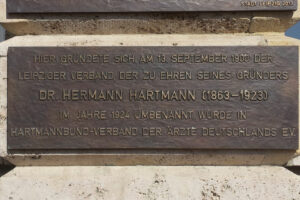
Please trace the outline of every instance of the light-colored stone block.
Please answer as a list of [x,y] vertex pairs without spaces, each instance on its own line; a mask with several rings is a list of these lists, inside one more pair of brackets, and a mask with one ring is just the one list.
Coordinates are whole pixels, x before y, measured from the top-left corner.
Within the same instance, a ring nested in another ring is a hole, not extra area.
[[5,94],[7,93],[7,67],[5,67],[7,62],[5,61],[7,60],[6,57],[0,57],[0,95],[0,133],[1,137],[0,142],[0,157],[5,155],[7,147],[6,148],[7,142],[6,144],[6,139],[7,133],[6,135],[7,129],[6,123],[7,121],[7,99]]
[[287,163],[290,158],[294,156],[295,151],[277,151],[249,150],[245,151],[239,150],[225,150],[211,151],[207,150],[193,151],[110,151],[94,152],[75,154],[67,154],[63,152],[55,154],[44,154],[40,155],[32,154],[10,154],[7,152],[6,135],[6,81],[6,70],[7,66],[6,61],[7,51],[8,47],[17,46],[120,46],[232,46],[283,45],[295,45],[294,39],[285,38],[283,34],[267,35],[269,34],[237,34],[233,35],[222,34],[218,35],[111,35],[93,36],[89,35],[73,36],[58,35],[52,36],[27,36],[15,37],[0,44],[0,66],[2,79],[0,79],[1,83],[0,90],[0,101],[2,108],[1,112],[2,120],[0,124],[0,154],[12,163],[19,166],[30,165],[127,165],[224,165],[283,165]]
[[300,1],[298,1],[298,9],[294,12],[256,12],[254,13],[252,19],[251,17],[251,22],[249,27],[249,31],[250,33],[261,32],[284,32],[299,21],[300,21]]
[[290,160],[287,164],[287,166],[298,166],[299,168],[300,164],[300,156],[298,155],[296,156]]
[[15,199],[28,199],[32,200],[49,199],[65,200],[70,199],[82,199],[129,200],[137,199],[142,200],[193,200],[198,199],[217,200],[221,199],[228,200],[256,200],[260,199],[267,200],[300,199],[300,177],[281,167],[171,167],[155,167],[151,166],[147,167],[138,166],[134,167],[77,167],[18,167],[0,178],[0,200]]
[[6,0],[0,0],[0,21],[5,21],[6,19]]
[[238,34],[227,34],[211,35],[207,34],[199,35],[191,35],[193,34],[185,35],[178,34],[172,35],[133,35],[78,35],[74,36],[64,35],[45,35],[35,36],[31,35],[12,38],[0,44],[0,56],[6,56],[7,54],[8,47],[13,46],[84,46],[211,46],[226,45],[230,46],[239,45],[241,46],[246,45],[252,46],[261,45],[267,45],[267,44],[262,35]]

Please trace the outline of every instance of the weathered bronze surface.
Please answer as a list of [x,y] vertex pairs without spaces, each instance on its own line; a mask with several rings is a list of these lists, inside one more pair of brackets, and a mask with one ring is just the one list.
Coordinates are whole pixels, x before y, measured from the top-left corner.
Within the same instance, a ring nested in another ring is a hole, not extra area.
[[111,12],[157,12],[200,11],[235,11],[268,10],[297,10],[297,0],[225,0],[172,0],[83,0],[30,0],[7,0],[7,12],[10,13],[88,13]]
[[8,51],[8,150],[79,150],[124,149],[298,149],[298,47],[191,47],[11,47]]

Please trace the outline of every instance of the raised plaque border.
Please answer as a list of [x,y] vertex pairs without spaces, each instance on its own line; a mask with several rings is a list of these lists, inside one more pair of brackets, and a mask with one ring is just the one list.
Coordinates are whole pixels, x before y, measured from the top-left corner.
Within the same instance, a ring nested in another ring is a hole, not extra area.
[[122,13],[131,12],[195,12],[202,11],[200,12],[223,11],[293,11],[297,9],[297,0],[225,0],[175,0],[138,0],[140,1],[132,0],[37,0],[7,0],[7,13],[10,14],[33,13],[113,13],[118,12]]
[[[103,51],[116,53],[129,52],[127,51],[140,52],[144,51],[156,53],[160,51],[165,52],[195,52],[191,50],[201,50],[208,52],[229,52],[231,51],[237,53],[244,49],[248,52],[268,53],[280,57],[276,61],[276,66],[282,66],[283,63],[289,70],[293,72],[293,79],[288,86],[283,87],[284,96],[281,96],[282,89],[280,90],[274,95],[283,101],[288,94],[292,94],[297,98],[286,101],[283,105],[288,105],[291,107],[287,110],[292,111],[293,115],[286,118],[280,113],[274,112],[272,116],[278,116],[285,120],[286,125],[290,119],[294,127],[298,126],[298,47],[285,46],[277,47],[262,47],[246,46],[226,47],[222,46],[216,47],[193,47],[188,47],[15,47],[9,48],[8,55],[8,82],[16,82],[11,78],[11,73],[18,71],[18,67],[24,65],[28,67],[32,65],[27,59],[35,53],[47,54],[49,53],[58,55],[61,53],[75,53],[88,51],[93,52]],[[218,144],[212,141],[208,144],[201,144],[205,146],[197,148],[189,146],[173,146],[173,148],[182,149],[298,149],[298,133],[297,137],[287,140],[288,144],[278,139],[269,141],[267,145],[262,141],[258,140],[259,144],[255,145],[243,145],[243,140],[233,143],[227,141],[217,140],[221,143]],[[23,140],[18,142],[14,141],[14,145],[8,141],[8,149],[13,150],[28,149],[26,150],[43,149],[50,149],[54,150],[71,149],[75,150],[83,149],[83,146],[78,144],[71,148],[71,146],[58,148],[62,144],[53,143],[54,141],[48,146],[45,142],[44,145],[40,145],[38,140],[33,144],[27,142],[27,146],[21,143],[26,140]],[[18,97],[9,91],[17,90],[8,83],[8,128],[10,128],[12,124],[12,120],[20,120],[19,116],[15,114],[14,107],[20,103],[25,105],[27,101],[17,101]],[[119,148],[117,148],[116,143],[112,149],[172,149],[172,146],[157,146],[153,148],[150,143],[145,146],[142,143],[131,147],[126,145]],[[27,90],[23,90],[22,93],[30,92],[32,88],[27,82]],[[22,121],[15,121],[21,124],[33,119],[24,118]],[[102,149],[102,147],[97,148],[91,140],[91,149]],[[39,110],[34,109],[33,114],[38,114]],[[103,149],[111,149],[105,144]],[[11,107],[13,100],[15,102],[13,107]],[[81,140],[77,140],[77,142],[81,142]],[[226,67],[231,66],[227,64]],[[273,109],[275,104],[273,103]],[[290,105],[292,102],[293,106]],[[209,147],[212,143],[213,145]]]

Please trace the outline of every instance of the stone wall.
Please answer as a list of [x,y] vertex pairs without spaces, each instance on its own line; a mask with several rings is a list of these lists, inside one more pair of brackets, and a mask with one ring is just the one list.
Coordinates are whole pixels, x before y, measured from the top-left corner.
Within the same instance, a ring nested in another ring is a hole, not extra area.
[[192,166],[186,167],[157,167],[153,166],[145,167],[138,167],[23,167],[15,168],[13,173],[8,174],[0,180],[0,191],[1,195],[0,199],[28,199],[32,200],[49,199],[57,199],[61,200],[68,199],[113,200],[221,200],[256,200],[260,199],[265,200],[300,199],[300,177],[281,167],[199,167]]
[[75,153],[64,152],[39,154],[35,153],[8,153],[7,148],[7,51],[9,47],[18,46],[28,47],[71,46],[224,46],[300,46],[300,40],[289,38],[284,35],[284,31],[300,20],[300,8],[294,12],[218,12],[180,13],[90,14],[54,14],[6,15],[5,0],[0,0],[0,22],[10,34],[17,36],[0,43],[0,156],[17,166],[10,172],[0,178],[0,199],[117,199],[142,199],[147,200],[170,199],[187,200],[201,199],[206,200],[233,199],[268,199],[272,200],[293,199],[300,199],[299,175],[286,169],[287,166],[299,172],[300,162],[300,151],[264,150],[212,150],[176,151],[172,150],[160,151],[107,151],[83,153],[79,151]]

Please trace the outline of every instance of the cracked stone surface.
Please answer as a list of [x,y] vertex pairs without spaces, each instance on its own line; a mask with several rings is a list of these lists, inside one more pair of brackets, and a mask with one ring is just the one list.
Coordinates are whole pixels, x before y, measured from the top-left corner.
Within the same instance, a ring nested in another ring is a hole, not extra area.
[[17,167],[5,175],[0,178],[0,199],[30,199],[34,200],[47,199],[104,199],[115,200],[119,199],[130,200],[134,199],[147,200],[180,200],[184,199],[191,200],[197,199],[214,200],[224,199],[237,200],[241,199],[254,200],[260,199],[269,200],[296,199],[300,199],[300,177],[293,173],[282,167],[210,167],[206,166],[200,167],[143,167],[139,166],[131,167],[76,167]]

